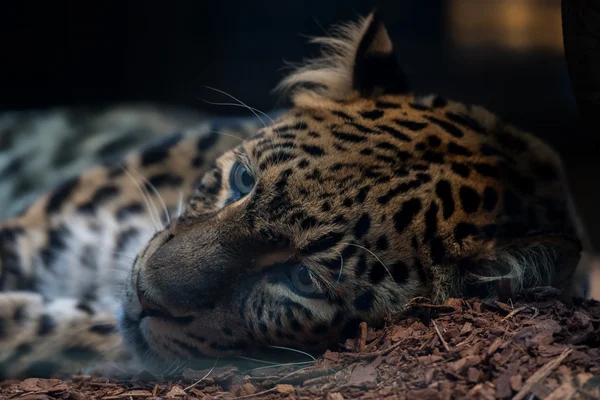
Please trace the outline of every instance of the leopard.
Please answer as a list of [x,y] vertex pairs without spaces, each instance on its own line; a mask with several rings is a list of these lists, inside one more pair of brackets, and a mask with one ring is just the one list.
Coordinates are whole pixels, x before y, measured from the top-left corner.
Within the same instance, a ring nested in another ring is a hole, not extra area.
[[[568,297],[578,294],[575,278],[583,247],[559,154],[543,140],[509,123],[482,107],[453,101],[440,95],[416,95],[411,89],[380,13],[373,12],[358,20],[337,26],[329,36],[312,39],[322,47],[322,55],[295,68],[276,88],[291,100],[291,106],[272,116],[242,104],[256,116],[220,121],[194,114],[176,133],[158,133],[178,126],[173,113],[148,123],[148,113],[136,120],[151,132],[125,144],[117,133],[110,136],[123,156],[100,162],[93,156],[85,167],[0,224],[0,376],[7,378],[68,374],[131,363],[141,369],[163,372],[173,364],[200,365],[217,360],[258,355],[279,347],[316,355],[355,335],[361,323],[377,327],[420,297],[438,305],[453,297],[499,298],[503,292],[514,298],[541,287],[557,287]],[[100,131],[124,132],[118,123]]]

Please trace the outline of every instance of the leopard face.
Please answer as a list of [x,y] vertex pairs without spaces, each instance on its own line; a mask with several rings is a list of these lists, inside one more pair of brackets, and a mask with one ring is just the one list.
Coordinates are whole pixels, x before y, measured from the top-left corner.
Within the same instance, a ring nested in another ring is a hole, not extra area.
[[[343,37],[324,40],[331,50],[326,57],[291,75],[283,84],[297,87],[293,109],[232,150],[222,155],[198,185],[183,214],[151,239],[134,262],[123,303],[122,328],[131,347],[158,360],[223,357],[252,352],[267,346],[284,346],[312,351],[320,351],[353,334],[361,321],[376,325],[418,296],[427,296],[438,301],[474,287],[488,289],[488,282],[510,275],[515,290],[556,280],[555,268],[566,259],[561,252],[535,251],[544,246],[555,249],[568,248],[559,235],[570,234],[557,158],[542,142],[502,122],[481,108],[472,108],[437,97],[415,98],[410,92],[394,56],[386,30],[374,14],[359,23],[342,29]],[[524,250],[530,257],[527,266],[514,261]]]

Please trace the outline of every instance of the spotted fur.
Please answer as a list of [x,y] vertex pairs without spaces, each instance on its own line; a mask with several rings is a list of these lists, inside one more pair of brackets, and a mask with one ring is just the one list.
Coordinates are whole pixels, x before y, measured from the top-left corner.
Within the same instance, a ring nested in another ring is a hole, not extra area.
[[[290,91],[295,106],[267,126],[247,120],[214,129],[208,125],[171,136],[126,157],[122,163],[98,167],[70,180],[36,202],[25,213],[2,224],[0,240],[0,371],[8,377],[66,372],[133,356],[145,368],[161,370],[175,361],[252,354],[272,345],[319,352],[353,334],[361,320],[376,325],[419,295],[440,302],[451,296],[496,296],[496,282],[509,278],[514,296],[542,284],[568,289],[582,249],[569,216],[559,157],[544,143],[480,107],[469,106],[436,96],[417,97],[411,93],[382,22],[374,15],[340,29],[336,37],[319,40],[326,48],[324,57],[295,72],[281,86]],[[185,199],[185,209],[177,213],[179,198]]]

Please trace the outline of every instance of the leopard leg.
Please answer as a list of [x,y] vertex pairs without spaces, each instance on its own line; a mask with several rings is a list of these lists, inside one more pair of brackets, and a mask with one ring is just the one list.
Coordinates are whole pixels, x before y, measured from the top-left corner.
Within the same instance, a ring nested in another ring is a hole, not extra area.
[[256,124],[241,125],[237,123],[234,127],[219,126],[219,131],[229,133],[224,135],[211,133],[215,128],[208,124],[197,129],[170,137],[139,152],[130,154],[123,162],[112,166],[95,168],[68,182],[38,201],[19,217],[0,224],[0,375],[5,377],[42,376],[50,374],[67,374],[95,367],[102,363],[122,360],[124,351],[116,322],[125,281],[137,253],[156,232],[164,227],[170,217],[176,218],[177,210],[194,191],[198,180],[217,157],[257,130]]

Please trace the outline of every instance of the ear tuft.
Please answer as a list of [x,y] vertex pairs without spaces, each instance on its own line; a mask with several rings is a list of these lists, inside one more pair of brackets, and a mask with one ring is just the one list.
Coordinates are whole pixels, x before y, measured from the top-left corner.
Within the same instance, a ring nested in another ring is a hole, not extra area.
[[299,67],[279,84],[277,89],[284,90],[294,89],[298,92],[309,92],[335,100],[345,100],[357,92],[364,97],[375,97],[383,93],[395,94],[408,93],[409,89],[407,80],[399,65],[393,50],[393,45],[384,26],[377,13],[374,12],[356,23],[350,23],[334,28],[332,36],[315,38],[311,42],[323,45],[321,57],[310,61]]

